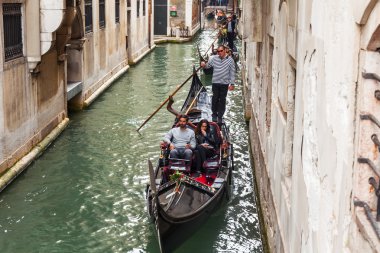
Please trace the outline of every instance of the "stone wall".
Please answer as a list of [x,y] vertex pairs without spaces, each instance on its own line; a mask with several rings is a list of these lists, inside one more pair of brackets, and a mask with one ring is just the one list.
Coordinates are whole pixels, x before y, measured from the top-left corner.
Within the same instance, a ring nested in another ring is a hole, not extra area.
[[[128,25],[130,30],[130,34],[128,34],[128,51],[129,63],[132,64],[136,63],[142,55],[146,54],[150,49],[153,44],[153,34],[152,36],[153,26],[149,27],[149,14],[148,10],[149,2],[150,1],[146,0],[145,12],[144,16],[143,8],[144,6],[141,0],[139,17],[137,17],[137,5],[136,1],[131,1],[131,17],[129,18],[130,22]],[[153,23],[151,20],[151,24]]]
[[[77,33],[73,33],[70,46],[67,51],[68,61],[67,73],[69,81],[82,83],[82,92],[70,100],[70,108],[80,109],[90,104],[100,93],[104,88],[109,86],[115,75],[118,76],[128,69],[128,60],[138,57],[143,52],[142,49],[147,48],[147,32],[141,32],[143,37],[134,36],[134,38],[127,37],[127,22],[126,1],[120,1],[120,14],[118,23],[115,19],[115,1],[106,1],[105,14],[105,26],[100,28],[99,19],[99,7],[98,0],[92,2],[92,9],[93,23],[92,30],[84,34]],[[148,0],[146,0],[145,17],[142,10],[143,4],[140,4],[140,17],[132,25],[132,34],[137,34],[136,29],[148,31],[147,17],[148,11]],[[83,17],[73,24],[72,31],[84,30],[85,14],[84,1],[82,1],[79,12]],[[131,8],[133,15],[136,15],[136,10],[137,6],[136,1],[132,1],[133,4]]]
[[[250,133],[253,153],[255,160],[255,172],[263,211],[267,214],[264,219],[271,252],[338,252],[349,251],[356,252],[363,247],[377,251],[376,240],[371,240],[371,227],[359,222],[362,209],[353,205],[355,198],[365,199],[375,209],[374,195],[369,192],[368,177],[374,172],[361,173],[362,169],[356,162],[361,153],[360,144],[369,139],[370,133],[379,132],[371,124],[360,122],[361,100],[371,103],[369,107],[374,113],[379,104],[373,96],[362,98],[361,73],[372,69],[377,69],[379,58],[370,52],[379,49],[377,28],[380,22],[377,14],[380,4],[376,1],[335,1],[313,2],[297,0],[283,1],[252,1],[244,0],[242,4],[243,14],[240,25],[243,42],[244,85],[247,95],[245,105],[251,105]],[[364,150],[374,152],[369,141]],[[365,123],[370,130],[361,132]],[[367,229],[364,233],[359,233],[358,227]],[[375,156],[370,157],[377,164]]]
[[[26,5],[24,1],[17,1],[22,3],[22,20],[24,28],[28,28],[30,23],[41,23],[41,34],[39,29],[23,30],[23,36],[24,56],[8,61],[1,60],[0,83],[0,168],[0,175],[5,172],[30,151],[67,117],[66,101],[65,76],[65,64],[59,60],[57,49],[54,42],[54,37],[48,37],[49,33],[62,22],[63,12],[62,8],[63,2],[57,1],[52,5],[44,1],[34,2],[45,16],[41,19],[40,12],[35,10],[35,6]],[[55,22],[46,23],[48,18],[54,15]],[[4,50],[0,50],[0,58],[4,59]],[[0,29],[3,35],[4,33],[2,25]],[[49,50],[44,52],[44,48]]]

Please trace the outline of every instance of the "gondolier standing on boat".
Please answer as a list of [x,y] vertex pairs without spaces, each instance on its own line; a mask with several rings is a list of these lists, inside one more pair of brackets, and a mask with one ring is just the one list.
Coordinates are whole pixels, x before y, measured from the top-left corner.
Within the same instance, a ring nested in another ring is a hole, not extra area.
[[195,134],[193,130],[187,127],[188,119],[188,115],[179,116],[178,126],[171,129],[165,136],[161,145],[168,144],[170,151],[170,158],[179,159],[191,160],[192,156],[192,149],[196,148]]
[[217,50],[218,55],[210,57],[210,59],[207,63],[203,61],[201,63],[201,67],[206,68],[213,67],[212,86],[212,90],[213,94],[212,99],[212,120],[215,122],[222,123],[224,114],[226,107],[226,99],[228,90],[233,90],[234,88],[236,70],[235,69],[235,63],[232,57],[228,56],[226,52],[226,48],[222,45],[220,45]]
[[230,48],[231,52],[234,51],[234,41],[233,43],[235,36],[235,28],[236,24],[234,20],[232,19],[232,15],[230,15],[229,17],[228,15],[227,30],[227,35],[228,47]]

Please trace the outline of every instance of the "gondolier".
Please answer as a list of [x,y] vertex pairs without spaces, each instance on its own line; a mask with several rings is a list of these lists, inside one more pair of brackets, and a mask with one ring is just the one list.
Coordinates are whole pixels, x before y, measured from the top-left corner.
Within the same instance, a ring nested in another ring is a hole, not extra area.
[[234,20],[232,19],[232,15],[230,15],[229,17],[228,15],[227,32],[227,36],[228,46],[232,52],[233,50],[234,52],[234,41],[233,43],[235,36],[235,28],[236,24]]
[[212,90],[213,94],[212,99],[212,120],[219,123],[219,124],[223,122],[223,117],[226,107],[226,97],[229,90],[234,90],[235,76],[236,71],[235,67],[235,63],[232,57],[228,56],[225,46],[220,45],[217,50],[218,55],[210,57],[210,59],[207,63],[202,61],[200,66],[207,69],[213,67],[212,86]]

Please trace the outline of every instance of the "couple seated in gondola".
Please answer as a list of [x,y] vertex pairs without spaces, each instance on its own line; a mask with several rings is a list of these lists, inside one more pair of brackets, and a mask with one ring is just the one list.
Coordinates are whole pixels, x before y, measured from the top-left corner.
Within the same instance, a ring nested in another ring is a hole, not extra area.
[[[165,136],[161,145],[162,148],[168,148],[170,151],[170,158],[174,163],[176,168],[184,167],[186,171],[191,171],[191,162],[193,158],[193,150],[195,154],[195,160],[196,174],[201,173],[204,162],[209,158],[216,154],[216,146],[219,144],[215,137],[215,131],[211,130],[210,123],[204,119],[199,122],[195,128],[195,132],[191,129],[195,126],[188,121],[188,115],[179,115],[177,126],[171,129]],[[187,127],[189,123],[191,126]]]

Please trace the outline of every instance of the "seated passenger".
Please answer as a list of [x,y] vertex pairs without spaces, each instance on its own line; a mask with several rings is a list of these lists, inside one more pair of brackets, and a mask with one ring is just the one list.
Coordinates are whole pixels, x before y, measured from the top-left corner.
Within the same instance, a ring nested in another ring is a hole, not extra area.
[[210,126],[209,122],[205,119],[202,119],[198,124],[196,129],[195,132],[195,136],[197,143],[197,148],[196,167],[198,173],[202,170],[202,166],[204,162],[208,158],[212,157],[215,153],[215,149],[216,141],[211,131],[210,130]]
[[178,126],[171,129],[165,136],[161,145],[165,144],[169,144],[170,158],[179,159],[191,160],[192,156],[192,149],[194,149],[196,145],[194,130],[187,128],[188,118],[187,114],[179,116]]

